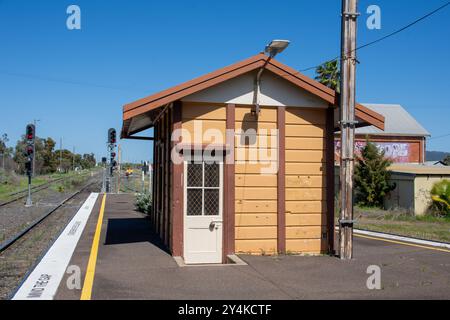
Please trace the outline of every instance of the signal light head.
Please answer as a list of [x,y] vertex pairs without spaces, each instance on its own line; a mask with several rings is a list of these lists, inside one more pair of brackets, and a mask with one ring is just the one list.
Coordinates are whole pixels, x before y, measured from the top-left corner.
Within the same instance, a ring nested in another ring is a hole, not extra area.
[[27,140],[34,140],[35,136],[35,126],[33,124],[29,124],[28,126],[27,124],[26,131],[26,136]]
[[112,152],[111,155],[112,158],[115,158],[116,157],[116,153],[114,152]]
[[113,144],[115,144],[117,140],[116,135],[116,130],[112,128],[110,130],[109,128],[108,135],[108,143]]
[[34,149],[33,146],[28,146],[27,149],[27,153],[28,155],[32,155],[34,153]]

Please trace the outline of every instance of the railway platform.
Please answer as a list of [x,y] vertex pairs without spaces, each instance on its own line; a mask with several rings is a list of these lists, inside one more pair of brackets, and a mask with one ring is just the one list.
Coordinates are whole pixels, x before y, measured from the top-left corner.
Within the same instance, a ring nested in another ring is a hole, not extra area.
[[[328,256],[239,256],[247,265],[188,266],[183,268],[170,254],[152,231],[149,219],[134,209],[135,196],[129,194],[111,195],[97,194],[94,203],[88,203],[81,208],[91,211],[71,257],[67,262],[54,293],[45,294],[46,289],[52,289],[47,276],[51,271],[41,270],[37,281],[32,282],[27,289],[39,287],[44,293],[20,296],[16,299],[97,300],[257,300],[301,299],[450,299],[450,250],[439,250],[396,242],[379,240],[369,237],[355,237],[355,260],[344,261]],[[382,286],[381,290],[369,290],[367,286],[368,268],[375,265],[381,268]],[[26,279],[21,289],[28,284]],[[70,223],[66,229],[71,230]]]

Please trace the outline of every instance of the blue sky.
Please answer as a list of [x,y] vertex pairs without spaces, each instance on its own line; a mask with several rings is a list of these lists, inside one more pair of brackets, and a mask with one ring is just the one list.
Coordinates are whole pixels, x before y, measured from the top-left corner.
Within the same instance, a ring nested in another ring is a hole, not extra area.
[[[34,119],[40,119],[38,135],[44,137],[50,136],[57,140],[62,137],[66,148],[76,147],[78,152],[94,152],[99,158],[104,154],[107,128],[115,127],[120,131],[122,105],[137,99],[238,61],[260,52],[272,38],[291,39],[292,45],[277,59],[299,70],[316,65],[339,54],[340,41],[340,0],[309,1],[215,0],[166,1],[78,0],[40,1],[0,0],[0,107],[2,111],[0,119],[0,134],[7,133],[14,144],[23,132],[26,124]],[[434,137],[450,134],[450,102],[447,95],[450,88],[450,6],[431,18],[394,37],[358,52],[357,98],[361,103],[401,103]],[[446,0],[370,0],[361,0],[358,39],[360,45],[380,37],[408,23],[442,4]],[[125,160],[139,161],[151,158],[151,143],[138,141],[122,141]],[[364,24],[367,18],[366,9],[371,4],[379,5],[382,11],[382,30],[368,30]],[[71,3],[81,7],[82,29],[70,31],[66,28],[66,9]],[[427,150],[450,151],[450,136],[429,140]]]

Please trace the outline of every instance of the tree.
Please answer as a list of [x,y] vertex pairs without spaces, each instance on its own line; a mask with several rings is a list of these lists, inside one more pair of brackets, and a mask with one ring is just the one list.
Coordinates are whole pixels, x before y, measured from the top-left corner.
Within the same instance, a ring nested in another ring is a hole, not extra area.
[[339,93],[340,89],[340,76],[339,65],[338,60],[332,60],[325,63],[316,68],[316,75],[315,79],[319,82],[328,87],[334,90]]
[[95,167],[96,163],[95,155],[92,153],[90,154],[84,154],[81,160],[81,167],[84,169],[89,169]]
[[380,152],[376,146],[368,140],[366,146],[362,149],[361,154],[357,159],[354,178],[355,179],[356,199],[357,203],[360,205],[372,207],[382,207],[384,198],[389,192],[396,188],[396,184],[389,184],[390,173],[387,169],[392,163],[392,161],[384,157],[384,152]]
[[58,164],[56,155],[54,151],[55,145],[56,147],[56,142],[51,138],[47,138],[44,142],[44,148],[42,152],[43,163],[42,168],[42,173],[52,173],[56,172]]
[[447,155],[449,156],[445,156],[447,157],[443,159],[443,162],[446,164],[444,165],[450,166],[450,155]]

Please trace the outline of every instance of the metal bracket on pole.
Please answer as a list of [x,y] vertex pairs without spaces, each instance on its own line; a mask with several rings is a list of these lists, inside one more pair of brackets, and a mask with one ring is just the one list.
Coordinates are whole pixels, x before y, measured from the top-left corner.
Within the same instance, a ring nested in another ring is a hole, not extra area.
[[353,121],[339,121],[338,123],[343,127],[349,126],[351,127],[355,127],[358,123],[359,125],[359,121],[355,121],[357,120]]
[[339,219],[339,224],[342,226],[353,226],[356,222],[356,220],[351,220],[341,219],[340,221]]
[[347,18],[352,18],[356,19],[357,17],[361,15],[361,13],[357,12],[343,12],[342,15],[343,16]]

